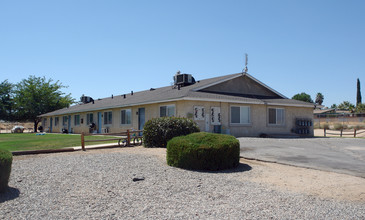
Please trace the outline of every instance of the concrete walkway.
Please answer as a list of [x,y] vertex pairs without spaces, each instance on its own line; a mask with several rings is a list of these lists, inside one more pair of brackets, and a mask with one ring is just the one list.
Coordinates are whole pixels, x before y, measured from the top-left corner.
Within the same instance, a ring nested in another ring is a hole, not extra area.
[[316,138],[294,139],[255,138],[239,138],[241,149],[240,155],[245,158],[254,159],[291,165],[333,172],[342,173],[365,178],[365,139],[357,138]]

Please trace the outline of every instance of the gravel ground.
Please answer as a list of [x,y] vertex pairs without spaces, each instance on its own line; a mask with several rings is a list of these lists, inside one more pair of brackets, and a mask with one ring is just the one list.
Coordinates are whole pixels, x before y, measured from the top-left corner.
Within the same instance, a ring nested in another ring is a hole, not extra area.
[[[22,157],[13,162],[9,191],[4,194],[0,194],[0,218],[7,219],[365,219],[365,204],[360,202],[348,202],[333,200],[326,200],[302,194],[280,191],[266,187],[262,184],[250,181],[255,172],[247,165],[241,164],[237,169],[219,172],[197,172],[184,170],[167,166],[164,159],[155,155],[139,153],[129,153],[125,151],[109,151],[105,150],[100,153],[84,152]],[[144,180],[134,182],[132,178],[143,178]]]

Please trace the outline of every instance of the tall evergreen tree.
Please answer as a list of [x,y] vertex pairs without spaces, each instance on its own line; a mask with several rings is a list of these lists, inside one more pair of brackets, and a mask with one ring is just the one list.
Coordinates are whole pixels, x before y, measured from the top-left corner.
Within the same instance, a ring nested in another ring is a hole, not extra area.
[[357,82],[357,100],[356,105],[363,103],[362,102],[361,92],[360,85],[360,81],[358,77]]

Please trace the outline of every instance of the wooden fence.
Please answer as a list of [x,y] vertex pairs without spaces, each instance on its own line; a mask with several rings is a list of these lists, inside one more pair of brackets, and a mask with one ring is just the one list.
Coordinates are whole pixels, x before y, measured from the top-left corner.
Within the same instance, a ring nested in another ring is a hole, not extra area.
[[[81,134],[81,142],[82,150],[85,151],[85,142],[102,142],[109,141],[118,140],[118,144],[120,147],[122,143],[123,146],[140,145],[141,145],[143,141],[142,135],[138,135],[144,130],[132,130],[134,131],[127,130],[126,132],[116,133],[95,134],[85,134],[83,131]],[[89,140],[85,140],[85,136],[112,136],[111,138],[107,139]]]
[[340,135],[340,137],[347,135],[351,136],[356,137],[356,135],[360,134],[365,133],[365,131],[359,131],[356,129],[355,129],[352,131],[344,131],[344,129],[342,129],[340,131],[339,129],[340,133],[334,133],[332,132],[339,131],[337,130],[331,130],[324,128],[324,137],[326,137],[328,135]]

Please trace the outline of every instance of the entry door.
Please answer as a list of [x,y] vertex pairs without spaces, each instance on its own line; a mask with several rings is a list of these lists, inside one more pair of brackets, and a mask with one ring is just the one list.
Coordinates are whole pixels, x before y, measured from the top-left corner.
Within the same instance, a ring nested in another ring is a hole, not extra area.
[[97,133],[101,133],[102,127],[102,113],[100,112],[97,113],[98,117],[97,128]]
[[71,115],[69,115],[68,118],[68,133],[71,133]]
[[210,116],[211,115],[207,114],[205,116],[205,130],[206,132],[210,132]]
[[49,132],[52,133],[52,129],[53,119],[51,116],[50,121],[50,127]]
[[139,108],[138,111],[138,130],[143,130],[143,129],[145,122],[145,108]]

